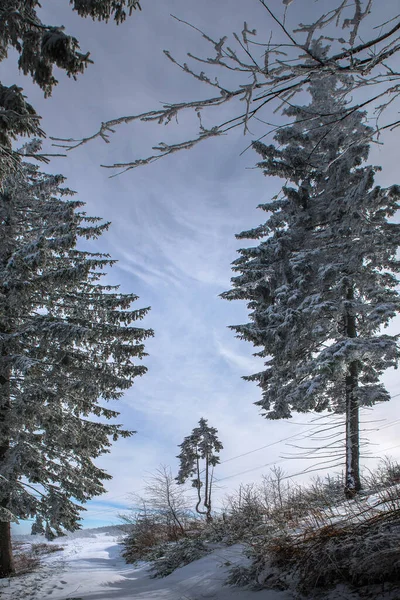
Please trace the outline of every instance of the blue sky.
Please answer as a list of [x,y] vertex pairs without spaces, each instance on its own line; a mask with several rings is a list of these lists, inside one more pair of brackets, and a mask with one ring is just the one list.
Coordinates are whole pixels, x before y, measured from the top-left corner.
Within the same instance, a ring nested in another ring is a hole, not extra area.
[[[109,493],[88,503],[83,526],[101,525],[116,521],[116,515],[131,503],[127,494],[143,489],[143,480],[162,463],[177,469],[177,446],[203,416],[218,429],[223,446],[222,461],[269,444],[307,429],[305,424],[313,417],[297,416],[290,422],[270,422],[262,419],[253,403],[259,399],[258,387],[240,378],[261,368],[261,360],[252,357],[252,345],[237,340],[227,326],[247,321],[245,304],[224,302],[217,296],[229,288],[230,266],[241,243],[233,235],[260,223],[263,217],[255,206],[270,199],[280,186],[279,181],[266,178],[254,166],[258,156],[252,151],[240,154],[253,138],[240,130],[110,180],[110,172],[98,166],[145,156],[154,144],[165,139],[182,139],[196,132],[198,122],[188,114],[167,129],[151,123],[120,126],[108,145],[98,140],[69,153],[67,158],[54,159],[46,170],[66,174],[68,186],[78,192],[78,198],[85,202],[87,213],[112,221],[111,229],[92,248],[107,252],[119,261],[107,276],[110,283],[121,283],[121,291],[139,294],[138,307],[153,307],[143,325],[155,329],[155,338],[147,342],[148,357],[144,361],[150,371],[118,402],[119,422],[139,432],[129,440],[121,440],[99,462],[114,478],[106,484]],[[187,50],[199,53],[209,50],[194,32],[170,18],[170,12],[217,36],[242,30],[244,20],[269,35],[270,26],[257,0],[239,1],[143,0],[143,11],[135,14],[120,27],[93,22],[73,15],[66,0],[58,3],[43,1],[44,21],[64,25],[80,40],[82,51],[90,50],[94,64],[75,82],[60,74],[60,83],[50,99],[44,100],[41,93],[23,75],[15,76],[15,54],[3,65],[3,84],[19,83],[43,118],[42,125],[49,136],[79,137],[94,133],[102,120],[158,108],[161,103],[202,97],[207,90],[176,68],[161,52],[167,48],[184,61]],[[220,465],[216,477],[223,479],[215,497],[218,505],[223,495],[244,482],[256,481],[268,467],[234,477],[238,473],[278,460],[288,449],[283,442]],[[383,185],[395,184],[398,170],[395,136],[386,135],[384,145],[373,148],[370,162],[385,166],[379,180]],[[369,433],[376,456],[397,443],[398,425]],[[396,419],[398,398],[367,413],[364,420],[388,419],[372,426],[388,425]],[[290,6],[293,21],[315,10],[315,3],[298,0]],[[290,474],[297,474],[307,463],[289,459],[279,464]],[[397,373],[390,372],[384,377],[393,396],[400,392]],[[331,3],[318,1],[319,11]],[[400,458],[399,447],[389,453]],[[388,11],[390,2],[386,0],[381,5]],[[399,321],[391,331],[400,332]],[[255,126],[254,137],[262,131]]]

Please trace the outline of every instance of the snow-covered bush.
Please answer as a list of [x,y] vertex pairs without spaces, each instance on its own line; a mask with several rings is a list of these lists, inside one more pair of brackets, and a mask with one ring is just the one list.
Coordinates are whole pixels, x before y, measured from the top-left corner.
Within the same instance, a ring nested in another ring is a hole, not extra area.
[[306,537],[297,548],[297,555],[294,565],[299,575],[299,589],[303,592],[308,592],[315,588],[327,587],[344,582],[358,587],[400,581],[400,557],[399,553],[400,537],[400,511],[392,521],[393,516],[385,514],[380,518],[372,517],[366,520],[363,524],[353,523],[348,527],[334,526],[322,528],[313,535]]
[[213,521],[205,525],[202,535],[203,539],[213,542],[221,542],[228,545],[240,542],[244,543],[251,542],[256,538],[264,539],[270,535],[285,531],[289,526],[294,527],[299,520],[310,519],[314,522],[319,522],[319,513],[322,508],[334,507],[343,501],[343,477],[339,475],[334,477],[315,478],[308,487],[288,483],[282,470],[278,468],[272,470],[270,474],[264,476],[261,485],[241,485],[238,490],[226,498],[224,510],[221,515],[214,516]]
[[197,537],[195,538],[186,538],[174,543],[170,543],[163,548],[164,554],[159,558],[154,559],[151,567],[152,577],[157,578],[165,577],[177,569],[203,557],[211,551],[204,541]]
[[290,579],[280,569],[272,567],[266,555],[258,554],[257,560],[253,560],[249,566],[238,565],[233,567],[225,584],[240,587],[248,587],[255,591],[267,588],[279,590],[287,590],[290,586]]
[[182,530],[165,523],[159,514],[139,513],[135,517],[131,517],[131,529],[122,541],[124,549],[122,555],[125,559],[127,563],[134,563],[140,560],[150,561],[151,562],[163,556],[173,543],[181,540],[185,541],[187,535],[190,542],[202,538],[202,528],[198,527],[196,521],[184,523],[188,526],[187,530]]
[[150,515],[138,515],[136,519],[132,524],[132,528],[128,535],[123,539],[122,544],[124,548],[122,555],[125,559],[127,563],[134,563],[139,560],[148,560],[150,555],[154,548],[166,542],[167,540],[167,532],[158,521],[156,516]]
[[[260,527],[244,540],[246,555],[251,561],[249,566],[233,567],[227,583],[234,585],[246,585],[256,589],[266,588],[283,589],[290,587],[303,595],[318,588],[324,589],[339,584],[359,587],[380,585],[386,582],[394,582],[397,586],[400,581],[400,556],[398,550],[400,543],[400,485],[393,485],[390,477],[391,484],[369,492],[351,500],[338,501],[332,479],[328,483],[327,503],[323,505],[326,484],[319,480],[307,489],[296,487],[282,503],[281,512],[276,508],[269,516],[269,526]],[[293,505],[296,495],[303,501],[308,498],[310,502],[307,513],[303,505],[297,513],[293,511],[292,518],[284,522],[283,517]],[[375,473],[370,474],[370,481],[377,480],[381,482],[385,479],[384,473],[392,473],[392,465],[389,470],[381,464]]]
[[177,541],[186,535],[193,523],[193,518],[189,508],[189,502],[182,487],[177,486],[170,468],[165,465],[161,465],[146,481],[143,496],[132,494],[135,505],[129,513],[119,516],[129,528],[127,535],[123,542],[125,548],[123,555],[127,562],[131,563],[137,560],[148,560],[154,548],[167,542]]
[[377,468],[373,471],[367,471],[363,476],[365,489],[371,489],[376,491],[387,488],[388,486],[395,485],[400,483],[400,464],[387,456],[381,460]]
[[214,516],[213,521],[206,525],[203,532],[203,538],[209,541],[218,542],[222,542],[228,545],[243,541],[254,535],[258,528],[263,526],[265,522],[265,508],[262,501],[259,488],[254,485],[241,485],[237,491],[226,498],[225,509],[221,515]]

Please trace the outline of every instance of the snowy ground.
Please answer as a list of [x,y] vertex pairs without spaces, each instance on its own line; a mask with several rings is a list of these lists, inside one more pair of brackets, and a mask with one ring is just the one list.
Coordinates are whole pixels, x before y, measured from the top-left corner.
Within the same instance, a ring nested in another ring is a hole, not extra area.
[[103,533],[94,533],[89,537],[69,537],[53,542],[64,546],[63,551],[45,557],[39,571],[16,578],[0,582],[0,600],[79,600],[198,600],[202,599],[235,600],[292,600],[292,595],[287,592],[267,591],[253,592],[246,590],[224,586],[228,568],[227,563],[236,564],[244,560],[239,546],[217,548],[213,553],[191,564],[177,570],[168,577],[161,579],[149,579],[146,564],[139,566],[126,565],[120,555],[120,547],[117,536]]

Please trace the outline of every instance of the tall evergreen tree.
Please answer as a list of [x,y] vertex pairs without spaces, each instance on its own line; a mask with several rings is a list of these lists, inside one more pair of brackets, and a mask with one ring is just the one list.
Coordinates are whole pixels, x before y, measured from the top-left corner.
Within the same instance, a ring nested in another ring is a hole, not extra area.
[[[207,521],[211,521],[213,477],[213,472],[214,468],[219,462],[219,458],[217,455],[223,448],[223,447],[217,436],[218,431],[216,428],[209,426],[206,419],[202,418],[199,421],[199,426],[193,429],[192,433],[184,439],[183,443],[179,445],[181,451],[177,458],[180,460],[180,468],[176,480],[178,484],[182,484],[192,477],[192,487],[197,488],[198,498],[195,509],[198,514],[206,515]],[[199,509],[202,502],[205,510]],[[204,493],[204,498],[202,498],[202,489]],[[201,460],[203,467],[205,468],[201,468]]]
[[262,348],[256,355],[266,359],[264,371],[244,378],[258,383],[262,390],[262,399],[257,403],[269,419],[289,418],[293,411],[302,412],[327,410],[346,414],[346,495],[351,496],[360,489],[359,462],[359,407],[390,399],[380,377],[386,369],[397,364],[399,354],[395,337],[384,333],[382,329],[400,309],[400,297],[396,288],[400,262],[395,258],[400,239],[400,226],[391,220],[399,207],[400,189],[395,185],[387,189],[374,185],[374,175],[380,168],[364,164],[368,156],[371,130],[365,123],[365,114],[359,111],[349,113],[343,96],[351,90],[352,80],[333,76],[322,78],[317,73],[311,80],[309,91],[312,100],[308,106],[289,106],[284,112],[293,122],[275,134],[276,146],[255,142],[254,147],[263,159],[258,165],[267,176],[277,176],[287,181],[281,193],[271,201],[258,207],[269,214],[265,223],[254,229],[242,232],[236,238],[260,240],[257,246],[239,250],[240,256],[232,265],[238,275],[232,278],[232,289],[221,296],[229,300],[239,299],[248,301],[250,323],[231,327],[239,337]]
[[103,270],[114,263],[107,255],[76,248],[80,239],[97,239],[110,225],[79,211],[84,203],[71,199],[71,191],[62,187],[63,177],[42,174],[31,164],[26,164],[5,181],[0,197],[0,403],[0,577],[7,576],[13,569],[10,542],[10,520],[37,517],[32,530],[52,537],[63,529],[72,530],[79,528],[80,504],[105,491],[102,481],[111,477],[92,460],[109,451],[111,440],[132,435],[118,425],[103,421],[116,418],[119,413],[106,407],[107,401],[117,399],[133,384],[134,378],[145,373],[147,368],[135,362],[145,356],[143,341],[154,332],[138,327],[136,322],[146,315],[148,308],[132,310],[131,304],[138,299],[134,294],[120,294],[117,286],[101,284]]

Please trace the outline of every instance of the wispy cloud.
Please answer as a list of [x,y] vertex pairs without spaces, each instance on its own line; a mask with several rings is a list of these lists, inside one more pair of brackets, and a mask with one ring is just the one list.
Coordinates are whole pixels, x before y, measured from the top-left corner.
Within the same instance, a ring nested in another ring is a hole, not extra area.
[[[230,346],[223,344],[216,334],[215,339],[217,350],[221,356],[225,359],[228,364],[234,367],[236,372],[238,368],[243,371],[243,375],[251,374],[263,368],[263,362],[260,358],[253,357],[233,349],[232,345]],[[240,344],[242,351],[249,349],[249,345]]]

